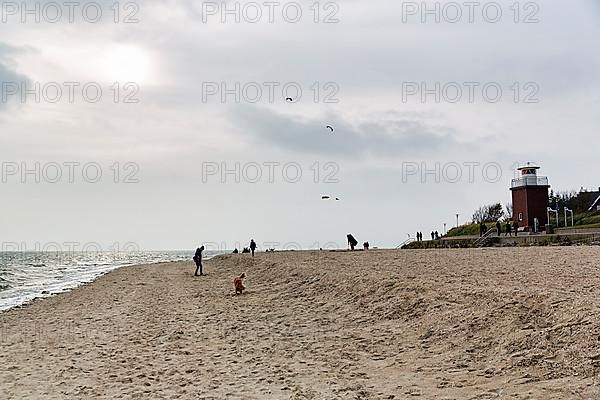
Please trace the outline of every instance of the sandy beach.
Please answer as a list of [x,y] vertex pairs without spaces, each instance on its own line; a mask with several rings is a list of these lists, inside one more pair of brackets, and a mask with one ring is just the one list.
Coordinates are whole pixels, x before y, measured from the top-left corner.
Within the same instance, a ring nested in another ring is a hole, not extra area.
[[[284,252],[220,256],[205,263],[206,276],[193,278],[193,262],[126,267],[112,272],[83,287],[0,314],[0,399],[322,399],[600,399],[600,247],[559,247],[436,250],[379,250],[364,252]],[[235,296],[232,278],[244,271],[248,274],[246,294]]]

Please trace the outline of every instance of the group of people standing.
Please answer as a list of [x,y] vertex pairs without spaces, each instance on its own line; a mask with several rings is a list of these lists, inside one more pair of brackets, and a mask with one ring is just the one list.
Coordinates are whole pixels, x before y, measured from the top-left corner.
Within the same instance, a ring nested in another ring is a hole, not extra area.
[[[505,236],[512,236],[513,232],[517,237],[518,233],[518,223],[507,220],[505,226]],[[488,226],[483,222],[479,224],[480,234],[480,238],[488,232]],[[496,223],[496,232],[497,236],[501,236],[502,232],[502,224],[499,220]]]
[[[440,238],[439,232],[437,231],[433,231],[429,234],[431,235],[431,240],[439,240]],[[416,240],[419,241],[423,241],[423,233],[421,232],[417,232],[416,235]]]
[[[195,271],[194,276],[204,275],[203,272],[203,263],[202,265],[203,252],[206,248],[202,245],[201,247],[197,248],[193,257],[196,267]],[[257,246],[256,242],[252,238],[250,242],[249,248],[244,248],[243,253],[251,253],[253,257]],[[233,253],[238,255],[239,251],[236,247]]]
[[[358,244],[359,243],[357,239],[351,234],[347,234],[348,247],[353,251]],[[365,250],[369,250],[370,246],[369,242],[367,241],[366,240],[363,244],[363,249]]]
[[[252,239],[251,239],[249,247],[244,247],[241,253],[243,254],[247,253],[251,253],[253,257],[257,246],[254,240]],[[237,254],[240,252],[239,251],[236,247],[233,252],[233,254]]]

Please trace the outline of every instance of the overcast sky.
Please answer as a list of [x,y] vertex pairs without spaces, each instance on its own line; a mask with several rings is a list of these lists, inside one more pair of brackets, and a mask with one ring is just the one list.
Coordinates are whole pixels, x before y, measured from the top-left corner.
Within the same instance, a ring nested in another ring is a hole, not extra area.
[[[428,14],[418,2],[347,0],[342,2],[282,1],[270,7],[261,2],[227,2],[228,14],[220,2],[152,1],[119,4],[118,16],[112,1],[82,2],[71,10],[59,1],[61,16],[50,2],[38,2],[39,22],[19,4],[2,3],[0,18],[0,154],[2,165],[0,229],[2,243],[26,243],[29,249],[37,243],[97,242],[104,246],[134,242],[142,249],[188,249],[204,242],[232,248],[253,238],[264,248],[268,242],[298,243],[302,248],[343,246],[348,232],[373,246],[394,247],[418,231],[440,230],[468,220],[479,205],[495,202],[508,203],[515,164],[533,161],[539,164],[555,190],[597,189],[600,112],[600,4],[599,0],[524,2],[481,2],[471,8],[459,2],[427,2]],[[340,197],[340,201],[320,199],[322,195]],[[36,2],[27,2],[27,10],[35,10]]]

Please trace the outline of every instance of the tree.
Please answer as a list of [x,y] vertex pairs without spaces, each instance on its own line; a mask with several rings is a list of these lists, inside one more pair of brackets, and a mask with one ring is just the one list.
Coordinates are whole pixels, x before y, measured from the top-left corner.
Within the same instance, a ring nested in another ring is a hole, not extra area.
[[513,206],[510,202],[505,205],[505,216],[507,220],[511,220],[513,217]]
[[472,217],[473,221],[477,223],[488,222],[495,222],[503,218],[504,214],[503,207],[501,203],[496,203],[489,205],[483,206],[477,209],[474,213]]
[[480,224],[485,221],[486,213],[486,208],[487,207],[483,206],[475,210],[475,211],[472,217],[473,222],[479,224]]
[[557,191],[556,193],[552,192],[550,198],[549,197],[550,206],[562,208],[567,207],[577,213],[585,212],[596,198],[591,193],[586,191],[577,192],[572,190],[570,191]]
[[495,204],[488,206],[488,221],[490,222],[494,222],[499,220],[503,218],[504,216],[504,212],[503,207],[501,203],[495,203]]

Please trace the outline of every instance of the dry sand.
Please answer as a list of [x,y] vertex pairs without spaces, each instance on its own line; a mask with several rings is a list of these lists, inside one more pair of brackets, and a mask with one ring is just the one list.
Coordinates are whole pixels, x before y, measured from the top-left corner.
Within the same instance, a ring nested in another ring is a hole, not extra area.
[[[1,332],[0,375],[0,399],[180,399],[587,399],[600,399],[600,284],[598,247],[342,252],[298,252],[221,256],[206,263],[208,276],[193,278],[193,262],[127,267],[113,272],[84,287],[0,314]],[[233,276],[244,271],[248,274],[246,295],[234,296]]]

